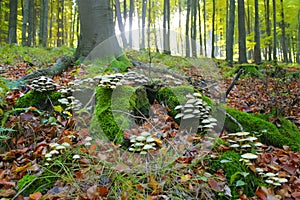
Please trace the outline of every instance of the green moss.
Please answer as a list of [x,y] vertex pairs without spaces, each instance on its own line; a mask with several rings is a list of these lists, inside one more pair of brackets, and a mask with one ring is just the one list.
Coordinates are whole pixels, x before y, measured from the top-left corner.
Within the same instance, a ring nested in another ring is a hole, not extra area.
[[39,109],[46,109],[50,104],[50,100],[51,100],[53,105],[55,105],[57,101],[61,96],[61,94],[60,93],[55,91],[47,92],[42,92],[30,91],[16,101],[15,108],[25,108],[31,106],[33,106]]
[[109,71],[126,72],[128,71],[128,67],[132,65],[130,61],[126,55],[124,54],[119,55],[117,58],[116,58],[112,60],[109,66],[105,71],[105,72]]
[[194,90],[195,89],[191,86],[177,86],[175,87],[167,87],[163,88],[158,91],[157,98],[159,102],[163,102],[166,104],[167,104],[171,111],[168,113],[174,118],[179,111],[174,109],[177,105],[186,103],[186,99],[185,95],[189,93],[193,94]]
[[[169,114],[174,118],[180,111],[179,110],[175,110],[175,107],[180,104],[184,104],[186,102],[186,98],[185,95],[189,93],[192,94],[195,92],[198,92],[191,86],[178,86],[174,87],[165,87],[160,89],[157,93],[157,100],[158,98],[159,102],[163,102],[169,106],[170,110]],[[202,98],[207,104],[211,106],[213,105],[213,101],[209,98],[203,95],[202,94]],[[180,119],[176,119],[176,122],[179,123],[180,121]]]
[[[240,197],[239,196],[237,189],[242,189],[244,194],[245,194],[249,197],[254,196],[256,188],[260,186],[264,185],[264,182],[243,163],[239,161],[241,157],[237,152],[233,151],[226,151],[221,154],[221,155],[218,160],[215,160],[211,161],[211,167],[210,169],[215,172],[217,170],[221,168],[223,170],[228,182],[232,192],[232,199],[236,199]],[[238,186],[237,188],[237,182],[242,180],[245,184],[242,186]]]
[[248,75],[254,77],[261,77],[263,76],[261,72],[258,70],[258,66],[255,64],[242,64],[238,65],[234,68],[236,68],[236,73],[241,67],[244,71],[244,75]]
[[[284,145],[290,146],[293,150],[298,151],[300,148],[300,134],[293,125],[284,120],[281,128],[277,128],[274,124],[270,122],[265,120],[261,115],[256,115],[243,112],[231,108],[227,108],[226,111],[238,121],[243,127],[245,131],[256,132],[262,133],[260,140],[264,143],[278,147],[282,147]],[[240,131],[239,127],[230,120],[231,119],[226,118],[225,122],[225,126],[229,131],[234,132]]]
[[133,87],[129,86],[120,86],[113,90],[115,91],[101,87],[96,88],[96,97],[97,99],[95,111],[95,115],[96,119],[93,119],[91,126],[91,130],[96,131],[97,129],[97,123],[101,128],[103,132],[107,137],[108,139],[117,143],[122,143],[123,139],[123,130],[130,128],[135,127],[135,122],[133,118],[131,118],[132,112],[137,113],[149,113],[149,103],[146,94],[146,92],[142,92],[143,89],[139,88],[137,89]]

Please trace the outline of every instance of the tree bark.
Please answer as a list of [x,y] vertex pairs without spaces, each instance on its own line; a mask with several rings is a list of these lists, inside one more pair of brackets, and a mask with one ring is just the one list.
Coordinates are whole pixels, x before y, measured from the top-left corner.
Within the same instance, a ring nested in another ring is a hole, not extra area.
[[245,22],[245,11],[244,0],[238,0],[238,23],[239,41],[239,63],[247,63],[246,50],[246,39]]
[[192,20],[192,25],[191,32],[192,32],[191,36],[192,42],[191,40],[192,50],[192,55],[193,57],[197,57],[197,47],[196,43],[197,33],[197,0],[191,0],[193,1],[192,12],[191,18]]
[[142,39],[140,49],[143,50],[145,49],[145,30],[146,18],[146,14],[147,0],[143,0],[142,3],[143,1],[142,8]]
[[282,44],[283,58],[283,62],[286,62],[287,64],[288,60],[287,49],[286,39],[287,41],[286,35],[285,24],[284,13],[283,0],[280,0],[281,4],[281,17],[282,21],[281,21],[282,37]]
[[260,39],[260,29],[259,25],[260,27],[259,20],[259,13],[258,0],[255,0],[255,30],[255,40],[254,55],[254,59],[256,64],[261,64],[261,56]]
[[121,37],[123,45],[123,47],[127,47],[128,43],[127,45],[127,40],[125,36],[125,32],[124,27],[122,20],[122,16],[121,11],[120,2],[119,0],[115,0],[116,6],[116,13],[119,29],[121,33]]
[[[80,18],[80,36],[78,42],[78,46],[74,55],[76,58],[85,57],[89,55],[91,59],[95,57],[96,58],[103,58],[109,56],[116,56],[120,54],[121,50],[119,46],[116,38],[111,36],[115,36],[114,31],[113,15],[111,6],[110,1],[106,0],[79,0],[78,2]],[[95,49],[95,54],[89,54],[96,46],[105,41],[107,43],[103,43],[101,47],[99,47],[103,49]],[[101,55],[98,53],[101,52]]]
[[199,19],[198,17],[199,29],[199,33],[200,47],[199,45],[200,56],[203,55],[203,43],[202,38],[203,40],[202,35],[202,27],[201,12],[200,1],[197,1],[198,13]]
[[276,20],[276,0],[271,1],[273,2],[273,59],[276,65],[277,61],[277,40],[276,25],[277,21]]
[[186,22],[186,36],[185,34],[186,40],[186,57],[190,57],[190,42],[189,31],[190,15],[191,4],[191,0],[187,0],[187,7]]
[[207,37],[206,33],[207,35],[206,31],[207,33],[206,22],[206,0],[203,0],[203,12],[204,28],[204,55],[207,56]]
[[29,5],[30,0],[24,0],[23,12],[22,27],[22,45],[25,46],[29,46],[28,41],[28,40],[27,36],[26,36],[28,32],[29,18],[29,7],[30,3]]
[[132,49],[132,24],[133,20],[134,6],[134,0],[130,0],[129,16],[129,45]]
[[271,30],[270,13],[270,0],[264,0],[265,6],[265,15],[266,29],[266,33],[268,38],[267,41],[267,46],[268,50],[267,51],[267,55],[268,55],[266,59],[269,61],[271,61],[272,57],[272,51],[271,38],[270,40],[271,34]]
[[18,0],[10,0],[10,4],[9,5],[10,9],[9,22],[8,41],[9,44],[16,43],[17,43],[17,16]]
[[214,58],[215,58],[215,51],[214,53],[215,49],[215,22],[216,6],[216,2],[217,1],[213,0],[212,20],[212,33],[211,33],[212,35],[211,48],[212,46],[211,51],[211,57]]
[[297,63],[299,63],[300,65],[300,9],[298,12],[298,32],[297,47],[297,52],[296,59]]
[[229,7],[230,11],[229,18],[228,31],[226,33],[226,60],[232,67],[233,59],[233,51],[234,39],[234,35],[235,17],[235,0],[230,0],[230,5]]
[[43,45],[41,46],[45,47],[47,46],[48,28],[48,0],[41,0],[40,11],[40,30],[39,41],[39,45]]
[[163,24],[163,38],[164,48],[163,52],[170,55],[171,54],[170,47],[170,1],[168,0],[164,0]]

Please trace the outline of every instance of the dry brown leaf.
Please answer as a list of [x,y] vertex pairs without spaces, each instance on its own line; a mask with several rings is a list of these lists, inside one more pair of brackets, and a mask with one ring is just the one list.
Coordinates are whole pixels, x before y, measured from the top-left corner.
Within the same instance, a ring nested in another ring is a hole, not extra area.
[[42,196],[43,195],[39,192],[35,192],[37,193],[30,194],[29,197],[30,200],[37,200],[41,198]]

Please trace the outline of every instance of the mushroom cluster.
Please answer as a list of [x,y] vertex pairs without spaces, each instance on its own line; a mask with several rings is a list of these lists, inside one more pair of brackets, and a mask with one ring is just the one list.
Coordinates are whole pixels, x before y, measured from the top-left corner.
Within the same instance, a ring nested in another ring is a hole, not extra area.
[[64,105],[66,106],[65,111],[73,110],[77,111],[81,109],[82,105],[82,103],[77,99],[73,96],[69,96],[67,97],[63,97],[65,98],[58,99],[58,103],[59,102]]
[[117,85],[121,85],[120,81],[122,80],[123,76],[122,74],[118,73],[117,74],[102,76],[103,77],[98,77],[99,79],[99,85],[97,86],[100,86],[111,89],[115,89]]
[[267,172],[267,173],[261,168],[256,168],[256,170],[260,176],[261,175],[264,178],[266,183],[271,184],[275,186],[281,186],[281,184],[289,182],[287,181],[289,180],[283,177],[279,177],[279,173],[275,173],[277,174],[271,172]]
[[56,90],[56,85],[51,78],[45,77],[46,76],[42,76],[37,79],[34,79],[29,86],[35,91],[40,92],[44,92]]
[[131,145],[129,148],[129,151],[135,152],[139,152],[141,154],[146,154],[151,150],[156,150],[155,146],[156,146],[155,140],[151,135],[149,132],[142,132],[139,136],[133,135],[130,137],[130,141]]
[[187,120],[194,119],[199,120],[198,132],[205,133],[214,128],[217,124],[217,120],[210,115],[211,108],[206,102],[201,99],[201,94],[197,93],[192,94],[194,95],[188,94],[186,96],[187,100],[185,104],[183,105],[179,105],[175,107],[175,110],[181,110],[181,113],[177,114],[174,119],[180,118],[183,120]]
[[229,147],[241,152],[251,152],[251,149],[254,148],[257,153],[257,154],[261,154],[263,144],[259,142],[258,143],[258,138],[254,136],[251,136],[249,132],[237,132],[235,133],[230,133],[225,136],[221,137],[224,139],[230,144]]
[[45,156],[47,163],[46,161],[45,165],[49,165],[48,161],[49,162],[52,161],[52,158],[57,155],[62,154],[63,151],[69,148],[71,148],[71,145],[69,143],[65,142],[61,144],[56,143],[52,143],[48,146],[51,148],[50,152],[46,153]]

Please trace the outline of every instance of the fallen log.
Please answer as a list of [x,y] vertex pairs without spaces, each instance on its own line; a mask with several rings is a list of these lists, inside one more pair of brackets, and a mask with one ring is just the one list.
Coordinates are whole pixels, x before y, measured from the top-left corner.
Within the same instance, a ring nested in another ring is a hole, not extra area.
[[66,70],[71,67],[73,67],[75,58],[74,57],[66,56],[57,60],[55,64],[53,66],[46,68],[40,69],[22,77],[14,81],[14,83],[18,84],[29,81],[36,78],[37,77],[44,76],[48,76],[53,77],[59,75],[65,70]]

